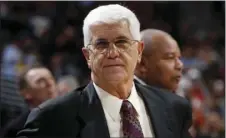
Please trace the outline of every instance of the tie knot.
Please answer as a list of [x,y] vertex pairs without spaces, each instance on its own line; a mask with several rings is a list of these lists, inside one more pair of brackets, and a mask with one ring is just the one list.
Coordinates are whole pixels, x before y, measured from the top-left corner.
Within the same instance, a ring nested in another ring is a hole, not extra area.
[[120,112],[123,114],[127,114],[136,115],[137,114],[135,109],[131,103],[132,102],[130,102],[127,100],[123,100],[123,101]]

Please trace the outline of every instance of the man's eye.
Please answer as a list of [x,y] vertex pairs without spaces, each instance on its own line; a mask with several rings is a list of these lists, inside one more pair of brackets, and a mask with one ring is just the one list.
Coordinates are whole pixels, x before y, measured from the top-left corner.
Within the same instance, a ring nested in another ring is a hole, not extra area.
[[169,56],[166,58],[170,59],[174,59],[176,57],[172,56]]
[[169,60],[174,60],[176,58],[173,56],[165,56],[164,59]]
[[126,40],[118,40],[114,43],[119,44],[127,44],[129,42]]
[[95,45],[95,46],[97,49],[102,48],[107,48],[109,44],[109,42],[97,42]]

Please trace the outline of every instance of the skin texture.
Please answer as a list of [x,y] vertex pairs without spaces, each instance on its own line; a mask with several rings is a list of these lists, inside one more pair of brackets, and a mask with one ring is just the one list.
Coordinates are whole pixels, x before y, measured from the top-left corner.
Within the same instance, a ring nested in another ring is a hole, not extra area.
[[[91,75],[93,82],[104,90],[117,97],[121,99],[126,99],[129,95],[132,87],[133,81],[133,76],[136,65],[141,59],[141,54],[143,50],[143,42],[134,42],[126,51],[120,52],[111,42],[110,46],[106,52],[102,54],[97,52],[94,50],[88,50],[87,48],[83,48],[83,53],[86,58],[88,65],[91,70]],[[94,43],[102,39],[112,42],[116,41],[120,39],[125,39],[134,40],[130,32],[127,22],[121,22],[109,24],[105,23],[97,23],[91,26],[90,32],[91,30],[92,38],[91,43]]]
[[55,98],[57,96],[56,85],[55,81],[51,73],[48,69],[44,68],[35,68],[30,70],[26,73],[25,78],[28,84],[28,87],[22,90],[21,89],[21,94],[24,98],[31,108],[33,108],[37,106],[43,102],[51,98]]
[[149,85],[155,86],[170,90],[170,91],[174,92],[177,88],[182,74],[183,64],[180,59],[181,55],[180,50],[177,43],[170,35],[165,32],[158,30],[152,29],[148,29],[141,32],[143,43],[144,41],[144,49],[141,62],[138,64],[135,73],[135,75],[141,79],[146,83]]

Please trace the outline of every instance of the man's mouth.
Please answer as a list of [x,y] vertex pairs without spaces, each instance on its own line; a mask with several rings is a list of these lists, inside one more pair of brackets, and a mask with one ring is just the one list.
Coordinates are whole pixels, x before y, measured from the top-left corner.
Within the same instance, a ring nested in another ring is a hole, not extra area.
[[181,75],[177,75],[179,76],[175,76],[174,79],[175,80],[179,83],[179,82],[181,79]]
[[105,65],[104,67],[112,67],[123,66],[122,64],[113,64],[109,65]]

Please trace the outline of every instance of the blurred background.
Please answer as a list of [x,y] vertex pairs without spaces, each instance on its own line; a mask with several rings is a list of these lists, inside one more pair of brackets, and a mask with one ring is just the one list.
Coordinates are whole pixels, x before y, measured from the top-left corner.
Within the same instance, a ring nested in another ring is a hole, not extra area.
[[213,138],[219,138],[224,137],[225,105],[225,1],[187,2],[165,2],[161,1],[157,2],[152,1],[140,2],[133,1],[129,2],[89,1],[61,2],[57,1],[45,2],[44,1],[34,2],[0,1],[0,28],[1,77],[0,84],[1,88],[0,93],[1,115],[0,126],[2,128],[11,120],[20,115],[23,110],[27,108],[26,104],[18,91],[17,76],[24,70],[34,64],[40,63],[47,67],[51,70],[58,84],[59,89],[64,93],[83,85],[87,84],[90,80],[89,71],[82,53],[83,41],[82,26],[84,18],[91,9],[103,4],[118,3],[128,7],[135,12],[141,23],[141,29],[152,28],[160,29],[171,34],[178,42],[182,52],[182,60],[185,66],[184,75],[180,83],[177,94],[190,100],[193,108],[193,125],[190,131],[194,137],[200,138],[205,135]]

